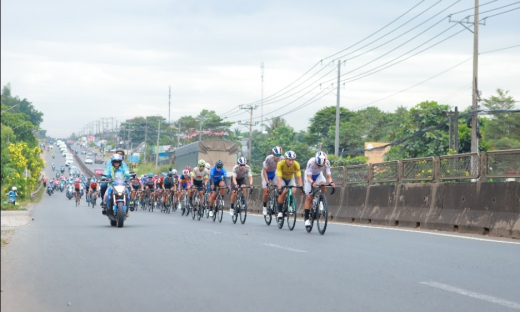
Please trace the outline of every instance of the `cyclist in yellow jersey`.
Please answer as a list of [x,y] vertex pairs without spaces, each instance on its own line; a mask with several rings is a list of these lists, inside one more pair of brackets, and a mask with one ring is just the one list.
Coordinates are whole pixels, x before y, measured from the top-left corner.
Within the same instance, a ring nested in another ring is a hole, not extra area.
[[[301,187],[302,185],[302,181],[299,163],[295,159],[297,154],[293,151],[289,151],[285,153],[285,159],[278,162],[277,167],[276,174],[278,178],[278,192],[280,192],[283,186],[296,186],[295,179],[295,175],[298,181],[297,185]],[[278,218],[283,218],[282,208],[285,197],[287,193],[287,189],[284,189],[283,193],[278,197]]]

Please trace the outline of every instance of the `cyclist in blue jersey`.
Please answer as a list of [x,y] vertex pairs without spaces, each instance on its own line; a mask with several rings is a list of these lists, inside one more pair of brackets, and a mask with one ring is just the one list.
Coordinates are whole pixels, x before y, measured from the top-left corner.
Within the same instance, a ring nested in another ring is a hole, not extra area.
[[[215,187],[220,185],[221,189],[220,193],[223,197],[225,193],[224,187],[228,187],[226,178],[227,176],[227,172],[223,167],[223,163],[221,160],[217,160],[214,167],[210,170],[210,179],[211,187],[212,191],[210,195],[210,207],[214,207],[213,206],[216,196],[216,192]],[[210,210],[210,216],[214,216],[212,210]]]

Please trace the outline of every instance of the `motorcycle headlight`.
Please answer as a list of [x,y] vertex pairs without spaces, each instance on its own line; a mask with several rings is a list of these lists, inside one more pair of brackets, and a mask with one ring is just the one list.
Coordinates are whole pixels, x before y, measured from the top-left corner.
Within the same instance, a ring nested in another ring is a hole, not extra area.
[[121,196],[123,195],[125,190],[125,186],[121,185],[116,185],[115,187],[114,185],[114,189],[120,197]]

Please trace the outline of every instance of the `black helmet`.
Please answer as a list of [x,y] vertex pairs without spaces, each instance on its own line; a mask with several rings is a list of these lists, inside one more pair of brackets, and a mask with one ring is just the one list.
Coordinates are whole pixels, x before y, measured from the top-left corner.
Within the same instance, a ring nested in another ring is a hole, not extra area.
[[223,167],[224,164],[223,163],[221,160],[217,160],[215,164],[216,168],[220,168],[219,169]]

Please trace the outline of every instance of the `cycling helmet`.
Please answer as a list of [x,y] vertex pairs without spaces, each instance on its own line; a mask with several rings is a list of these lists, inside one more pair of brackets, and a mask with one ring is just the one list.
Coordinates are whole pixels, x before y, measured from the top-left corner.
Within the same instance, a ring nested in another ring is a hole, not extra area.
[[186,169],[184,170],[183,171],[183,175],[185,176],[189,175],[189,171]]
[[282,148],[278,146],[275,146],[272,150],[273,153],[276,157],[280,157],[282,153]]
[[327,156],[324,152],[320,151],[318,151],[315,156],[316,164],[320,166],[324,166],[327,162]]
[[13,186],[12,189],[12,191],[17,191],[17,187]]
[[169,172],[168,175],[168,177],[173,177],[173,172]]
[[217,160],[215,164],[215,167],[220,169],[221,168],[222,168],[224,164],[223,163],[221,160]]
[[117,148],[115,152],[117,154],[119,154],[124,157],[125,155],[125,153],[123,149],[121,148]]
[[288,151],[285,153],[285,157],[286,159],[290,159],[294,160],[296,157],[296,153],[293,151]]
[[148,173],[148,177],[151,178],[153,177],[153,173],[149,172],[151,173]]
[[206,164],[205,160],[201,159],[198,161],[198,166],[200,167],[201,166],[205,166]]
[[91,179],[91,183],[96,183],[97,182],[96,178],[92,177]]
[[245,157],[240,157],[237,162],[239,165],[246,165],[247,161]]
[[80,179],[78,178],[76,178],[75,182],[78,183],[80,182]]
[[177,170],[175,169],[173,169],[172,172],[173,175],[177,175]]
[[158,178],[158,175],[156,174],[152,177],[156,179]]
[[187,169],[190,173],[192,169],[190,166],[186,166],[185,169],[186,171]]
[[208,163],[206,163],[205,166],[206,169],[210,170],[211,169],[211,165]]

